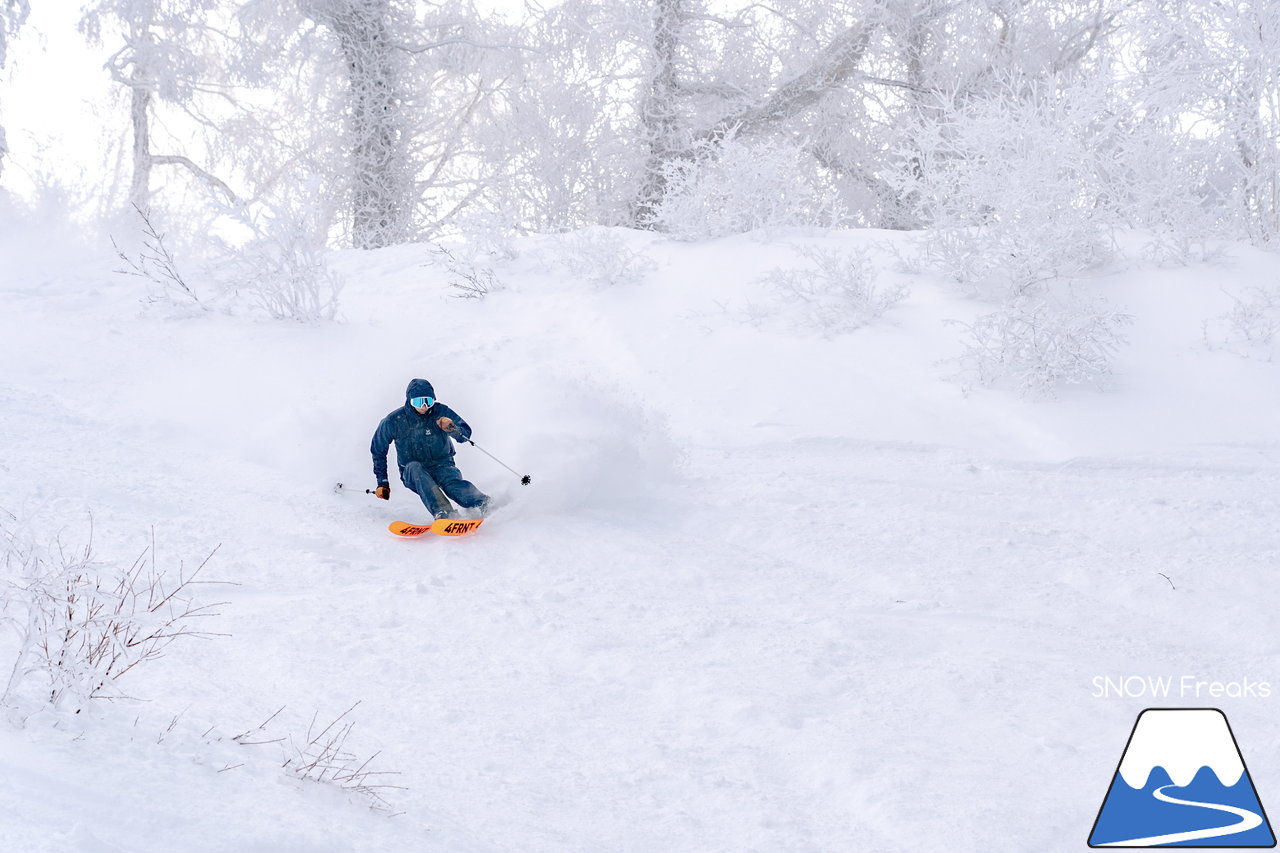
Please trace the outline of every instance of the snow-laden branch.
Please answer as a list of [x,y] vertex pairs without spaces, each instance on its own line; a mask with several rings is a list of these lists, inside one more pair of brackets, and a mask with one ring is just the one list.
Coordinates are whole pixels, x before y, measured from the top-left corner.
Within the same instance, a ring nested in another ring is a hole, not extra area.
[[239,199],[233,190],[223,181],[202,168],[187,157],[180,155],[151,155],[151,164],[156,165],[177,165],[183,167],[207,185],[221,193],[231,205],[239,204]]
[[708,140],[720,140],[730,133],[750,134],[792,117],[812,105],[826,93],[856,74],[875,29],[874,25],[864,23],[850,27],[835,38],[817,55],[811,65],[801,73],[784,82],[762,103],[721,119],[716,125],[700,135]]

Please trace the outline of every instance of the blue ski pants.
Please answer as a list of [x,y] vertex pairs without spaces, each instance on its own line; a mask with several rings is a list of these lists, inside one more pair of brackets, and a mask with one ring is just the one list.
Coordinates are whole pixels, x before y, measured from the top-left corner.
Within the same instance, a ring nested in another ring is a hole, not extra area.
[[446,496],[462,507],[471,508],[482,506],[489,498],[470,482],[463,479],[459,469],[452,463],[434,466],[428,469],[419,462],[413,461],[406,465],[401,473],[401,479],[404,485],[419,495],[427,509],[434,515],[445,507],[440,506],[433,486],[439,486]]

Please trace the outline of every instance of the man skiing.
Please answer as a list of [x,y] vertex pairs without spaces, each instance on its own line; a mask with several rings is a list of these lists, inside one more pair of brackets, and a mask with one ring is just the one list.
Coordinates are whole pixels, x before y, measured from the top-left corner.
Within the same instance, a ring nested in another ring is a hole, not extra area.
[[425,379],[415,378],[407,385],[405,405],[384,417],[376,429],[371,444],[374,472],[377,483],[376,496],[385,500],[390,496],[387,455],[390,444],[395,443],[400,477],[403,484],[418,495],[435,519],[450,518],[450,507],[445,495],[464,508],[477,508],[483,513],[490,499],[471,483],[463,479],[453,460],[455,451],[449,437],[460,443],[470,440],[471,428],[455,411],[436,400],[433,386]]

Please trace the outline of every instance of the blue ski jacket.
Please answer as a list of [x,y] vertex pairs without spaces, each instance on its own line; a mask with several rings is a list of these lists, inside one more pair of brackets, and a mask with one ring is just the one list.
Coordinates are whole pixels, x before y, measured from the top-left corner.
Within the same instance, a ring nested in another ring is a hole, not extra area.
[[[374,474],[379,485],[389,485],[387,455],[392,442],[396,445],[397,464],[403,480],[403,469],[411,462],[417,461],[429,470],[451,464],[456,451],[449,437],[460,443],[469,440],[472,431],[468,424],[451,408],[438,401],[423,416],[408,403],[411,398],[422,396],[435,397],[433,386],[427,380],[415,378],[408,384],[404,405],[383,418],[375,431],[371,444]],[[436,421],[443,416],[451,417],[458,430],[450,435],[439,428]]]

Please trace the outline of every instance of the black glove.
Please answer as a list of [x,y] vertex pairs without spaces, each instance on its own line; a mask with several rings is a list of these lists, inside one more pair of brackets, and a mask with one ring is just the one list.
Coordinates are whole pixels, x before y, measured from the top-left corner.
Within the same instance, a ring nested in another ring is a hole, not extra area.
[[379,484],[374,493],[379,498],[385,500],[389,500],[390,492],[389,484],[383,483],[384,484]]

